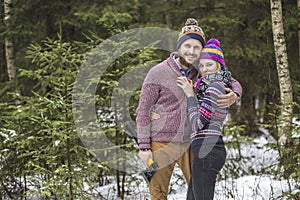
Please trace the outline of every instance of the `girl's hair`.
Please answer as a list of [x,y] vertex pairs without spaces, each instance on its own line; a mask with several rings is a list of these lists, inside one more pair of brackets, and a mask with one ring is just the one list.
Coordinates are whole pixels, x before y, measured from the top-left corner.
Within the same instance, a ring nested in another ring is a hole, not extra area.
[[217,65],[218,71],[222,70],[221,65],[220,63],[214,60],[215,61]]

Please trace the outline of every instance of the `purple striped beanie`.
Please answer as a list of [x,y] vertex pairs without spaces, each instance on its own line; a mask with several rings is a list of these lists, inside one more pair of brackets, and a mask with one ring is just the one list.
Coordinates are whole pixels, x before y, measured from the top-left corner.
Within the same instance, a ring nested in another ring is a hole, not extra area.
[[220,47],[220,41],[214,38],[210,38],[212,39],[208,40],[206,44],[201,53],[200,58],[201,59],[211,59],[216,61],[221,64],[221,68],[224,69],[226,66],[222,49]]

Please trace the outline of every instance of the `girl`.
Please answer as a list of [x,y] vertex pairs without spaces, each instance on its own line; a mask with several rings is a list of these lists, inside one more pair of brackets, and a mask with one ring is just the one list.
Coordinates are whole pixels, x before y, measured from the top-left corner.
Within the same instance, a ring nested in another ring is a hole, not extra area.
[[218,96],[222,94],[226,94],[225,88],[231,88],[231,74],[226,68],[223,54],[220,46],[220,42],[216,39],[212,38],[207,43],[203,49],[200,56],[199,71],[201,76],[195,84],[195,92],[191,82],[185,77],[178,77],[177,84],[184,92],[187,97],[188,113],[191,129],[191,146],[194,156],[192,167],[192,174],[188,189],[187,200],[213,200],[216,180],[217,175],[224,165],[226,157],[226,151],[222,135],[222,127],[229,108],[219,108],[217,105]]

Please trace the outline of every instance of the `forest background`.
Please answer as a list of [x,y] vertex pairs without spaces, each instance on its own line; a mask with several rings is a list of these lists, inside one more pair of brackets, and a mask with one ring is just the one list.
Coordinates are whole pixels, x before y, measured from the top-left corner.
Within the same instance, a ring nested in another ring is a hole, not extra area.
[[[100,194],[94,194],[93,188],[105,185],[111,177],[116,177],[116,194],[123,200],[126,195],[126,182],[137,181],[133,179],[127,180],[131,175],[110,165],[119,165],[121,161],[118,156],[104,162],[95,157],[95,151],[99,151],[103,155],[112,155],[112,148],[97,149],[95,140],[101,135],[106,135],[118,148],[136,152],[136,145],[134,139],[124,127],[117,123],[118,119],[123,111],[114,106],[113,92],[124,74],[152,63],[157,63],[165,59],[170,52],[150,47],[127,52],[116,58],[100,76],[89,81],[97,84],[97,91],[94,99],[99,125],[88,124],[92,137],[79,134],[73,117],[76,109],[72,95],[77,75],[85,60],[98,45],[115,35],[137,28],[154,27],[179,31],[188,17],[196,18],[206,34],[206,38],[216,37],[220,40],[228,68],[243,87],[242,105],[233,105],[230,111],[231,118],[224,128],[226,135],[233,139],[227,142],[229,146],[239,149],[243,143],[265,134],[264,129],[276,142],[279,137],[279,126],[281,118],[280,83],[276,66],[272,27],[270,2],[263,0],[238,1],[234,0],[219,1],[209,0],[166,0],[162,1],[134,0],[108,0],[104,1],[90,0],[81,1],[77,0],[64,1],[60,0],[2,0],[0,11],[1,15],[0,28],[0,151],[0,198],[5,199],[29,199],[34,195],[47,199],[90,199],[94,197],[106,199]],[[282,15],[287,58],[293,97],[289,105],[293,108],[290,114],[294,121],[299,121],[300,85],[299,51],[300,43],[299,0],[282,0]],[[280,157],[276,166],[256,172],[250,171],[240,173],[264,173],[299,182],[300,175],[299,132],[299,124],[293,122],[285,134],[288,138],[285,144],[274,143],[269,147],[280,151]],[[139,98],[139,88],[130,95],[129,111],[133,122],[135,117],[135,111]],[[238,162],[246,158],[240,157],[228,162],[236,164],[234,169],[227,166],[227,172],[239,177]],[[283,195],[292,199],[299,199],[299,192],[290,191]],[[118,49],[127,48],[131,43],[123,41],[114,44]],[[98,50],[97,54],[104,56],[112,53]],[[120,93],[128,96],[128,91],[123,88]],[[89,137],[87,142],[82,140],[84,136]],[[93,117],[85,116],[85,121]]]

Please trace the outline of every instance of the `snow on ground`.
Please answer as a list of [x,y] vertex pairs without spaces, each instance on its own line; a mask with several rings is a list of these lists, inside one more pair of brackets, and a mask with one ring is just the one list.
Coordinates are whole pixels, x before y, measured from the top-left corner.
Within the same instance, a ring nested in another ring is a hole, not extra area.
[[218,200],[264,200],[279,199],[283,200],[282,193],[288,191],[288,185],[287,181],[281,180],[276,180],[274,177],[262,175],[263,176],[257,176],[254,175],[250,176],[244,176],[237,179],[229,179],[225,181],[222,181],[217,184],[216,190],[216,194],[215,199]]
[[[270,149],[266,144],[275,142],[270,136],[261,136],[250,142],[246,143],[241,146],[241,152],[242,156],[250,158],[251,159],[240,163],[238,171],[245,174],[241,175],[237,178],[224,176],[224,170],[220,171],[223,179],[216,184],[215,196],[215,200],[266,200],[277,199],[284,200],[283,193],[289,190],[289,183],[293,191],[296,192],[296,183],[292,182],[288,183],[287,180],[279,180],[273,175],[262,173],[262,170],[267,167],[276,167],[278,155],[278,152]],[[147,185],[140,175],[134,175],[131,180],[134,176],[135,180],[130,183],[127,183],[126,188],[127,193],[125,199],[128,200],[145,200],[150,199],[149,191]],[[186,196],[187,188],[180,169],[176,166],[170,183],[168,200],[185,200]],[[112,184],[99,188],[99,193],[106,199],[112,200],[117,199],[116,194],[116,184],[112,183]],[[236,157],[237,151],[233,149],[228,149],[228,158]],[[255,175],[251,175],[251,173],[245,173],[251,171]]]
[[[283,194],[291,189],[296,194],[299,190],[299,183],[296,183],[290,180],[280,180],[272,174],[272,169],[276,169],[278,166],[278,152],[267,145],[272,144],[276,141],[269,135],[266,134],[241,145],[240,152],[236,149],[227,147],[227,159],[225,167],[221,170],[221,180],[217,182],[215,190],[215,200],[288,200]],[[135,174],[128,178],[125,187],[126,192],[125,197],[126,200],[150,200],[150,196],[148,186],[140,174]],[[170,182],[168,200],[185,200],[187,190],[187,186],[183,177],[180,169],[176,166]],[[117,195],[117,188],[116,183],[113,178],[110,179],[111,183],[101,187],[97,187],[93,190],[95,195],[94,200],[99,200],[99,193],[103,200],[118,200]],[[236,177],[235,177],[230,172],[236,172]],[[235,158],[244,158],[240,160]],[[231,139],[227,138],[227,142]]]
[[[260,176],[253,175],[251,176],[243,176],[237,179],[233,179],[231,178],[217,182],[216,186],[215,195],[215,200],[271,200],[276,199],[285,200],[281,195],[288,190],[288,184],[286,180],[277,180],[273,177],[264,175]],[[149,191],[146,184],[141,180],[138,185],[134,183],[127,185],[127,189],[131,191],[126,194],[125,200],[150,200],[150,196]],[[174,183],[179,180],[173,176],[171,180],[170,194],[168,196],[168,200],[185,200],[186,198],[187,186],[180,179],[180,183]],[[116,188],[115,184],[111,184],[101,188],[99,191],[105,199],[112,200],[117,200],[116,193]],[[181,175],[180,168],[176,167],[174,175]],[[292,187],[293,189],[296,183],[292,183]]]

